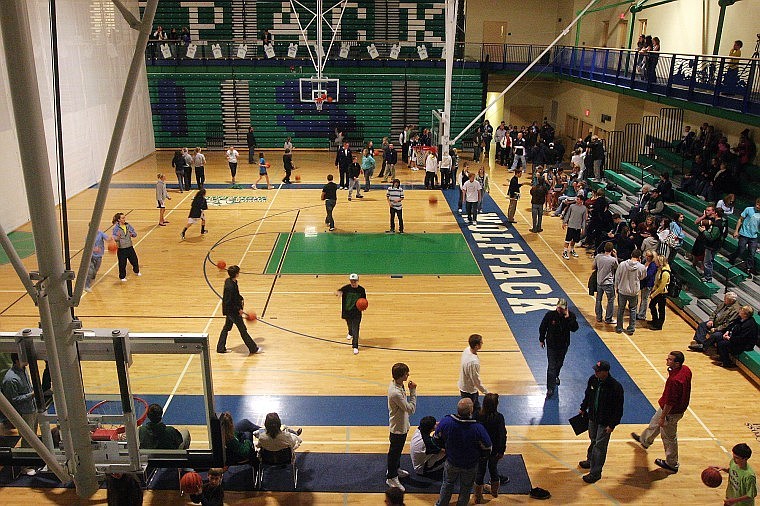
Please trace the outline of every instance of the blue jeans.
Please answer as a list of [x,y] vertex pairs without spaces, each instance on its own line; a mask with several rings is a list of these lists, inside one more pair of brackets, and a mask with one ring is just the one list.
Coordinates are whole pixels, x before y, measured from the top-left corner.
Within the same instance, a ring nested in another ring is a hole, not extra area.
[[713,259],[715,254],[714,250],[705,247],[703,266],[704,264],[704,278],[708,281],[712,281],[713,267]]
[[615,293],[613,284],[608,284],[604,285],[599,285],[597,289],[596,298],[596,304],[595,308],[597,321],[602,321],[602,301],[603,295],[607,295],[607,303],[605,320],[609,323],[612,321],[614,308],[614,301]]
[[740,235],[739,234],[737,251],[735,253],[731,258],[732,263],[736,259],[742,260],[746,250],[749,250],[749,258],[747,262],[747,268],[751,271],[755,271],[755,265],[754,258],[757,242],[757,238],[750,238]]
[[724,331],[715,331],[714,328],[711,332],[707,327],[706,322],[700,322],[695,332],[694,340],[701,344],[706,348],[713,345],[723,337]]
[[469,502],[472,487],[477,471],[477,464],[470,468],[462,468],[454,466],[447,460],[444,467],[443,479],[441,487],[439,500],[436,502],[436,506],[445,506],[449,505],[455,483],[459,482],[459,496],[457,502],[457,506],[467,506]]
[[638,295],[626,295],[618,293],[618,306],[616,330],[623,330],[624,315],[627,304],[629,311],[629,325],[627,330],[631,332],[635,331],[638,301]]
[[652,287],[645,287],[641,289],[641,299],[638,310],[637,319],[644,320],[646,319],[646,311],[648,307],[649,299],[649,295],[651,291]]
[[603,466],[606,460],[607,449],[611,434],[606,431],[606,426],[597,424],[597,422],[589,419],[589,426],[588,431],[590,440],[590,444],[587,451],[587,458],[590,462],[591,466],[589,472],[592,477],[597,478],[601,477]]

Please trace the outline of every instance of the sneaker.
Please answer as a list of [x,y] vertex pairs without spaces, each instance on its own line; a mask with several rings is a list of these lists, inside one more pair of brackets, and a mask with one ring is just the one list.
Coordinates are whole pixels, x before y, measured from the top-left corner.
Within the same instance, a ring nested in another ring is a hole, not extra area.
[[400,229],[399,234],[404,234],[404,232],[405,231],[401,230]]
[[25,467],[21,469],[22,474],[24,474],[28,476],[33,476],[37,474],[37,470],[34,468],[29,467]]
[[354,355],[358,355],[359,351],[359,349],[357,348],[353,348],[353,353]]
[[185,233],[183,232],[179,235],[181,236],[181,240],[184,241],[185,239]]
[[330,226],[329,231],[334,231],[335,229],[335,227],[331,227]]
[[398,477],[396,477],[392,478],[386,479],[386,483],[389,487],[394,488],[399,488],[402,492],[406,490],[405,489],[404,487],[400,482]]
[[249,350],[251,355],[256,354],[260,354],[263,352],[263,348],[259,346],[260,347],[257,347],[255,351],[251,351]]
[[600,480],[602,476],[594,476],[589,473],[590,474],[587,474],[582,477],[583,481],[590,484]]
[[630,336],[634,335],[635,331],[636,330],[629,329],[625,331],[626,334]]
[[563,251],[562,255],[563,259],[568,260],[569,260],[569,255],[567,251]]
[[642,448],[646,450],[649,447],[647,446],[646,446],[642,443],[640,435],[634,432],[631,432],[630,435],[633,440],[640,444]]
[[576,252],[575,250],[571,250],[570,254],[575,258],[578,258],[579,256]]
[[90,292],[92,292],[92,288],[90,287],[85,287],[84,290],[89,293]]
[[139,277],[142,276],[141,272],[137,272],[139,273],[135,273],[137,274],[135,275]]
[[585,461],[580,461],[578,464],[579,467],[583,469],[590,469],[591,465],[590,461],[588,460],[583,460]]
[[202,230],[201,234],[208,234],[209,230],[207,229],[203,231]]
[[623,329],[621,328],[616,328],[615,331],[616,333],[621,334],[623,333]]
[[396,470],[399,478],[404,478],[408,477],[410,473],[407,471],[403,469],[400,468]]
[[347,340],[352,340],[352,337],[349,333],[346,337]]
[[393,234],[396,232],[392,229],[390,230],[386,230],[385,233],[388,234]]
[[616,320],[612,319],[606,320],[605,318],[605,324],[617,325],[616,324]]
[[216,350],[217,353],[222,354],[226,353],[229,351],[225,348],[221,348]]
[[703,352],[704,350],[704,346],[700,344],[692,344],[688,346],[688,348],[689,350],[697,352]]
[[660,467],[675,474],[676,473],[678,472],[678,467],[674,467],[669,465],[664,459],[655,459],[655,464]]
[[300,436],[302,434],[303,430],[303,428],[298,428],[295,433],[296,433],[297,436]]
[[157,225],[162,226],[166,226],[166,223],[160,223]]
[[357,195],[357,196],[356,198],[360,199],[365,197],[362,195]]
[[127,278],[121,278],[120,281],[122,282],[126,282],[127,280]]

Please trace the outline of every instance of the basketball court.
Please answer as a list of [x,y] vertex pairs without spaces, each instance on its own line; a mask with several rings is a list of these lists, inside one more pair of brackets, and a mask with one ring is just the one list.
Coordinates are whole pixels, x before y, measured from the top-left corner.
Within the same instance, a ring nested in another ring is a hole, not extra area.
[[[393,362],[407,362],[421,398],[412,425],[425,415],[442,416],[455,410],[460,354],[470,333],[483,334],[482,379],[489,390],[500,393],[500,408],[508,423],[508,454],[522,454],[532,485],[546,487],[561,504],[602,503],[666,504],[679,497],[704,504],[719,501],[720,491],[706,488],[698,481],[701,468],[727,460],[723,448],[749,438],[755,388],[738,373],[715,368],[700,356],[686,355],[695,377],[693,409],[679,425],[682,471],[669,477],[652,463],[663,452],[658,440],[647,453],[634,445],[627,435],[647,423],[663,385],[667,351],[686,348],[692,329],[669,312],[666,332],[637,331],[634,336],[618,336],[610,326],[593,325],[593,299],[584,292],[591,262],[581,259],[563,263],[558,257],[562,237],[559,221],[547,218],[543,235],[529,234],[527,199],[520,202],[517,225],[504,228],[506,171],[490,164],[491,192],[478,225],[468,226],[456,210],[456,192],[423,190],[421,172],[397,171],[405,188],[405,234],[387,234],[388,209],[382,184],[375,184],[362,200],[347,201],[347,192],[339,191],[335,232],[326,231],[320,188],[333,167],[331,153],[295,151],[294,160],[302,182],[269,190],[229,189],[229,174],[221,154],[210,152],[207,170],[209,205],[206,236],[193,226],[183,242],[180,237],[194,192],[171,191],[165,227],[158,227],[152,183],[155,173],[168,165],[169,154],[160,151],[116,175],[105,216],[123,211],[138,233],[136,244],[142,276],[119,282],[113,254],[107,253],[92,293],[86,294],[76,312],[86,328],[124,328],[137,333],[208,333],[212,351],[223,323],[219,295],[227,272],[216,268],[217,261],[241,265],[240,287],[248,310],[256,311],[260,319],[247,325],[263,354],[249,356],[235,329],[229,337],[227,355],[210,354],[215,410],[261,423],[266,412],[277,411],[286,424],[304,428],[302,454],[383,454],[387,449],[387,413],[385,397]],[[137,355],[129,371],[132,394],[164,406],[166,423],[191,430],[193,448],[209,448],[199,355]],[[566,419],[576,413],[593,363],[602,358],[612,361],[612,373],[626,388],[625,420],[613,435],[603,480],[592,486],[582,483],[576,463],[585,457],[586,436],[575,437]],[[556,398],[545,401],[545,354],[538,345],[537,323],[558,296],[568,296],[582,323],[572,342]],[[359,356],[352,355],[335,290],[347,283],[348,272],[358,272],[370,303],[362,321]],[[328,493],[228,492],[228,500],[264,503],[368,504],[382,499],[362,492]],[[3,330],[34,326],[37,311],[8,264],[2,266]],[[107,362],[83,362],[84,384],[90,404],[119,392],[114,365]],[[81,244],[95,188],[69,200],[71,244]],[[42,503],[75,501],[74,491],[13,488],[12,492]],[[147,491],[148,496],[167,504],[184,504],[176,491]],[[256,166],[241,165],[238,179],[246,183],[254,177]],[[530,502],[526,495],[502,495],[492,503]],[[408,504],[430,504],[433,494],[409,494]],[[734,405],[735,420],[715,406]],[[276,162],[269,171],[274,182],[282,176]],[[29,269],[36,267],[34,254],[23,260]],[[110,219],[100,229],[110,230]]]

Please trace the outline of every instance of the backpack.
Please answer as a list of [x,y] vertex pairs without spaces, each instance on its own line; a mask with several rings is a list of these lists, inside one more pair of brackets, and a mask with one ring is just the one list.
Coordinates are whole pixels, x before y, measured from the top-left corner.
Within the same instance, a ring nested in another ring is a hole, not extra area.
[[674,277],[671,272],[671,277],[667,289],[667,296],[674,298],[677,298],[680,294],[682,288],[682,284],[679,279]]

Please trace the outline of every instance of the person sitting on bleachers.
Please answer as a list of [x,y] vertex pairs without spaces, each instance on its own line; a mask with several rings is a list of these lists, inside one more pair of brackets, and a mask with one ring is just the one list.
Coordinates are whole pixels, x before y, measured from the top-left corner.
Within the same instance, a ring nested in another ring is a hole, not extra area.
[[679,191],[691,192],[696,194],[698,189],[702,183],[702,175],[706,168],[702,155],[698,154],[691,163],[691,171],[687,174],[683,175],[681,184],[678,188]]
[[264,424],[264,429],[260,429],[252,434],[258,441],[257,446],[261,449],[272,452],[277,452],[287,448],[294,450],[300,446],[302,441],[297,434],[300,434],[300,430],[295,432],[287,429],[287,427],[283,427],[278,412],[267,413]]
[[653,188],[650,193],[650,197],[643,209],[649,215],[653,215],[657,219],[661,216],[664,210],[665,206],[662,196],[658,188]]
[[758,325],[753,316],[755,311],[751,306],[745,305],[739,311],[739,316],[731,323],[721,339],[717,340],[717,346],[719,355],[720,365],[725,368],[729,368],[736,367],[731,357],[736,357],[744,351],[752,351],[758,342]]
[[642,222],[643,222],[645,217],[643,209],[647,204],[651,196],[650,192],[652,188],[649,184],[643,184],[638,201],[630,210],[628,216],[634,230],[636,230],[636,226]]
[[189,448],[191,440],[189,432],[186,428],[179,430],[171,426],[166,425],[162,422],[163,410],[161,406],[157,404],[152,404],[148,407],[147,416],[148,420],[139,427],[139,441],[141,449],[157,449],[170,450],[185,449]]
[[445,463],[446,451],[439,446],[432,437],[432,433],[436,426],[436,419],[432,416],[425,416],[421,420],[419,425],[412,438],[410,446],[410,455],[416,474],[423,476],[432,476],[440,478]]
[[663,172],[660,176],[660,180],[657,186],[657,189],[664,202],[675,202],[675,196],[672,183],[670,180],[670,176],[667,172]]
[[728,216],[732,215],[734,211],[735,201],[736,198],[734,193],[728,193],[720,200],[716,204],[716,209],[721,208],[724,212],[724,216]]
[[737,296],[735,292],[730,291],[725,293],[723,302],[717,306],[710,316],[708,320],[699,323],[696,330],[692,341],[688,348],[693,351],[704,351],[711,346],[716,344],[719,339],[721,339],[728,327],[737,317],[740,307]]

